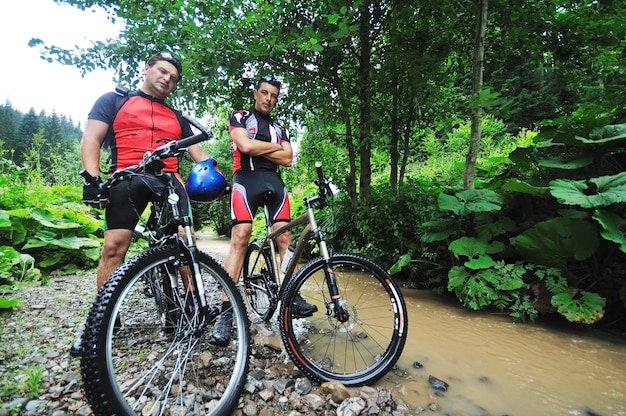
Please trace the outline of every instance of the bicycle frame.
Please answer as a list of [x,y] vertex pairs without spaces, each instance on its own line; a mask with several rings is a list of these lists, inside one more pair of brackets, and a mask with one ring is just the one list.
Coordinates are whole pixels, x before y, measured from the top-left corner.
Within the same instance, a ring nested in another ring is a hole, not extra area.
[[[320,251],[320,255],[326,263],[325,271],[325,275],[330,291],[330,295],[333,300],[335,316],[340,322],[346,322],[349,318],[349,314],[342,306],[341,299],[332,267],[331,258],[324,236],[323,232],[319,230],[314,211],[314,206],[323,204],[326,194],[320,194],[313,197],[307,197],[304,201],[306,208],[306,212],[277,229],[272,231],[266,206],[264,207],[267,229],[267,234],[261,245],[263,247],[267,244],[270,248],[273,265],[272,269],[274,281],[279,284],[279,290],[277,294],[271,294],[272,297],[276,296],[277,299],[282,299],[286,287],[286,283],[294,274],[298,261],[303,253],[307,243],[312,237],[316,242]],[[306,224],[304,229],[297,239],[293,256],[284,274],[284,279],[281,278],[276,255],[278,252],[276,245],[276,238],[280,235],[293,229],[293,228]],[[256,263],[262,254],[260,250],[259,256],[255,261]]]
[[[290,358],[304,374],[319,382],[336,381],[352,386],[368,384],[379,379],[390,370],[399,358],[406,340],[406,307],[399,289],[389,274],[377,263],[359,254],[336,252],[326,244],[324,232],[318,228],[314,210],[326,207],[330,196],[335,197],[338,191],[323,175],[321,164],[317,163],[318,178],[315,182],[319,188],[317,195],[304,199],[305,212],[287,223],[273,224],[265,206],[267,235],[248,244],[244,259],[240,284],[247,301],[249,311],[265,321],[270,321],[278,308],[278,323],[283,344]],[[277,238],[297,227],[302,230],[297,238],[293,237],[293,256],[280,262],[279,268]],[[310,240],[314,240],[320,252],[299,267],[298,262]],[[281,269],[285,271],[281,282]]]

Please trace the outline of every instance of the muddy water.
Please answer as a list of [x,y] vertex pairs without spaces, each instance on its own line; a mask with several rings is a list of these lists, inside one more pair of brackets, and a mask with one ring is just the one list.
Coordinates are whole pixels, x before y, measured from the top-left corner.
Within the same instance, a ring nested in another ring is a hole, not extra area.
[[[403,290],[409,313],[409,337],[396,371],[390,373],[375,385],[393,389],[401,400],[414,409],[435,403],[440,412],[457,415],[615,415],[626,416],[626,339],[585,330],[571,330],[538,324],[515,324],[505,315],[466,311],[455,303],[426,291],[416,290]],[[211,239],[200,243],[201,248],[222,259],[227,247],[227,241]],[[431,387],[428,380],[430,374],[449,384],[448,392],[438,392]],[[422,365],[415,369],[415,362]]]
[[[441,409],[463,415],[626,415],[626,339],[598,334],[587,330],[566,330],[538,324],[515,324],[505,315],[466,311],[455,304],[429,292],[414,290],[403,290],[409,313],[409,340],[399,363],[400,368],[407,369],[415,381],[416,391],[405,396],[412,406],[423,405],[434,390],[427,388],[429,374],[449,383],[449,389],[437,402]],[[412,367],[415,360],[423,365],[419,370]],[[395,379],[391,374],[388,383]]]

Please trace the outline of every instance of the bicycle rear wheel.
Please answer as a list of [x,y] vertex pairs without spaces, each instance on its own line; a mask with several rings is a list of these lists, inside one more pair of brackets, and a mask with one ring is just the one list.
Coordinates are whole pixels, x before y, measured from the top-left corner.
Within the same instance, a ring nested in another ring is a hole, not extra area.
[[270,320],[276,310],[277,302],[278,285],[274,282],[273,263],[271,259],[271,254],[268,246],[262,247],[260,242],[253,242],[248,246],[244,260],[242,272],[246,299],[251,311],[262,319],[266,321]]
[[210,343],[210,325],[201,330],[199,315],[196,309],[189,307],[179,261],[181,257],[179,248],[171,245],[151,249],[132,258],[114,272],[100,291],[89,313],[83,337],[83,354],[81,360],[81,369],[85,391],[93,412],[97,415],[176,415],[230,415],[232,408],[236,405],[247,376],[249,349],[249,327],[246,310],[239,292],[230,277],[216,261],[205,253],[198,253],[207,304],[210,310],[220,309],[222,291],[227,295],[233,308],[234,341],[227,347],[218,347]]
[[[289,355],[294,362],[306,375],[319,382],[334,381],[353,387],[372,383],[384,376],[400,358],[407,336],[407,312],[401,292],[388,273],[375,263],[362,256],[342,253],[333,255],[331,260],[343,308],[349,315],[347,322],[340,322],[334,315],[334,309],[325,275],[325,262],[320,256],[306,263],[289,282],[283,295],[280,318],[281,337]],[[298,292],[309,302],[317,306],[319,311],[308,318],[295,318],[291,312]]]

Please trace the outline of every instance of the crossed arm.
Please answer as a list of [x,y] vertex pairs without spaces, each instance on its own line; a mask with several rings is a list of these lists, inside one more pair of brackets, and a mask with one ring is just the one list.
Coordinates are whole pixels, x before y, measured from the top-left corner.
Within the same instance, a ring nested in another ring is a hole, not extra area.
[[239,150],[243,153],[255,156],[262,156],[275,163],[282,166],[289,167],[291,166],[293,157],[293,151],[290,143],[285,141],[281,143],[275,143],[258,140],[251,140],[247,131],[245,128],[236,128],[231,131],[231,137]]

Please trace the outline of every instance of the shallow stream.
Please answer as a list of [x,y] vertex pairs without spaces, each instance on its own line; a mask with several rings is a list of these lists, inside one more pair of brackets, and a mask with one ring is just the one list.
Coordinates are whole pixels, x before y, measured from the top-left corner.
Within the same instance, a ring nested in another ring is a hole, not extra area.
[[[450,388],[436,402],[441,410],[457,415],[626,415],[626,339],[586,329],[567,329],[539,324],[514,324],[507,315],[467,311],[455,303],[427,291],[417,290],[403,290],[409,313],[409,339],[399,363],[400,369],[406,369],[416,381],[409,389],[401,389],[411,406],[424,406],[435,390],[428,386],[428,376],[432,375],[448,383]],[[378,382],[382,386],[395,380],[391,374],[388,382]],[[414,361],[422,364],[423,368],[414,368]]]
[[[409,337],[398,365],[398,370],[390,373],[375,385],[394,390],[400,399],[410,405],[412,410],[434,404],[440,413],[458,416],[543,415],[626,416],[626,337],[604,334],[588,328],[566,329],[562,326],[529,323],[514,324],[507,315],[464,310],[454,301],[423,290],[403,289],[409,315]],[[228,248],[228,240],[212,238],[198,243],[202,248],[222,261]],[[429,374],[449,384],[448,391],[440,392],[432,388],[428,380]],[[280,345],[280,335],[268,342]]]

